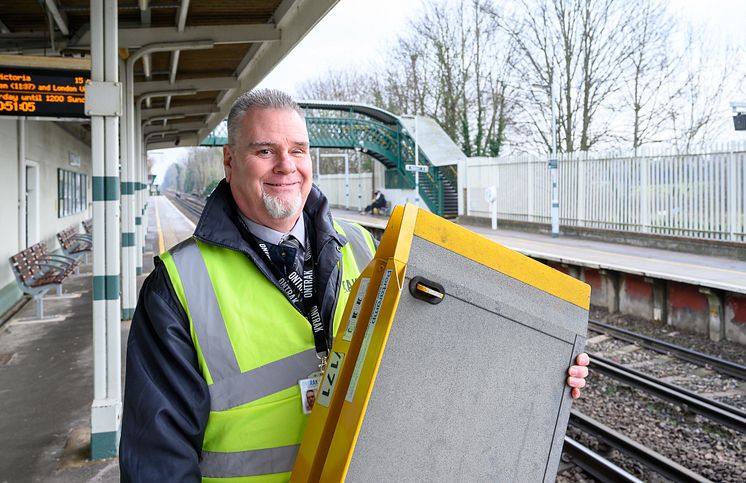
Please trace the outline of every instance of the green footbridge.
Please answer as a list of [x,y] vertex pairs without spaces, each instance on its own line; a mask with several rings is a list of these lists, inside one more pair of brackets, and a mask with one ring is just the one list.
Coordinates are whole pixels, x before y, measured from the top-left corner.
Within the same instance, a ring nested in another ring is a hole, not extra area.
[[[360,150],[374,158],[385,166],[385,189],[415,190],[415,173],[407,170],[407,165],[415,165],[415,133],[418,129],[417,142],[419,150],[419,164],[428,170],[419,174],[419,192],[421,198],[432,212],[447,218],[458,216],[457,161],[466,157],[433,119],[423,116],[401,117],[370,105],[322,101],[305,101],[299,103],[308,114],[306,118],[311,147]],[[200,145],[205,146],[221,146],[227,142],[227,131],[225,123],[221,123]]]

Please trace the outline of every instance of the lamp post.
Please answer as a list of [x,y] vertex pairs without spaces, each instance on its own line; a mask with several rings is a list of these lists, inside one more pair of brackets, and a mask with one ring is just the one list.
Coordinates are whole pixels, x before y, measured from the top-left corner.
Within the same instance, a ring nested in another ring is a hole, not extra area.
[[550,209],[551,225],[551,237],[559,237],[559,205],[558,182],[557,138],[557,120],[555,99],[557,99],[556,77],[552,75],[551,85],[539,84],[533,84],[532,87],[550,90],[549,99],[551,114],[551,143],[548,164],[551,186],[551,205]]
[[315,168],[313,177],[314,181],[317,185],[320,183],[320,149],[316,147],[315,152],[316,153],[315,160]]
[[414,120],[414,134],[413,132],[414,146],[415,169],[414,173],[415,179],[415,205],[419,206],[420,202],[419,191],[419,172],[417,168],[419,165],[419,156],[418,133],[418,115],[403,115],[400,117]]
[[357,165],[357,178],[358,184],[357,188],[358,206],[358,211],[363,211],[362,196],[362,172],[361,149],[362,143],[358,143],[361,145],[354,148],[356,157]]
[[[419,166],[419,158],[418,135],[418,118],[416,114],[414,117],[414,126],[415,160],[415,167]],[[419,197],[419,172],[417,169],[415,172],[415,205],[419,206],[420,202]]]
[[733,115],[734,129],[738,131],[746,131],[746,101],[735,101],[730,103],[731,107],[733,111]]
[[556,109],[555,100],[557,97],[555,76],[553,76],[550,91],[552,142],[552,148],[551,155],[549,159],[549,166],[551,186],[551,237],[559,237],[559,205],[558,182],[557,138],[557,130]]

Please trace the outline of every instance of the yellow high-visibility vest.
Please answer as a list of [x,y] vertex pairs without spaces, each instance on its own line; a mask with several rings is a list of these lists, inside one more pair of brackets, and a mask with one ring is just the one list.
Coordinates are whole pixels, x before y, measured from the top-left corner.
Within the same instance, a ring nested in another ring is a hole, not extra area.
[[[298,382],[317,370],[319,365],[311,325],[278,288],[268,280],[244,253],[199,241],[192,238],[181,243],[161,256],[175,291],[189,319],[191,337],[197,354],[200,371],[210,389],[211,408],[204,436],[200,465],[204,481],[261,482],[288,481],[307,420],[303,412]],[[335,230],[350,240],[341,250],[342,277],[334,314],[332,334],[336,333],[352,284],[376,251],[369,233],[357,224],[334,222]]]

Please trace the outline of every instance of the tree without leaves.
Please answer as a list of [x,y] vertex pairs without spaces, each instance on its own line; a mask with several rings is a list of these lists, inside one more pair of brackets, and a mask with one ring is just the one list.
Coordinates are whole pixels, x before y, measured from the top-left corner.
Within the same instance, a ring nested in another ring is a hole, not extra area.
[[207,188],[215,185],[215,181],[221,180],[224,176],[222,161],[222,151],[218,148],[197,147],[189,151],[186,159],[175,162],[167,168],[162,184],[162,188],[192,193],[203,194]]
[[623,105],[632,117],[631,135],[627,134],[626,138],[631,140],[632,147],[635,151],[644,144],[665,141],[664,132],[669,121],[669,106],[671,102],[670,86],[674,79],[676,68],[680,61],[680,55],[672,54],[671,38],[675,27],[674,19],[668,12],[665,4],[660,0],[635,0],[630,32],[630,55],[626,58],[624,86],[622,96]]
[[299,87],[299,93],[298,98],[304,100],[325,100],[370,103],[374,100],[368,88],[371,81],[370,74],[341,70],[329,70],[326,74],[315,79],[304,82]]
[[[397,114],[423,114],[435,118],[467,155],[498,155],[510,137],[513,148],[541,145],[551,150],[549,87],[555,79],[560,89],[555,104],[557,112],[557,136],[560,152],[615,147],[628,142],[635,149],[647,143],[676,141],[682,151],[708,138],[718,124],[719,102],[734,73],[718,68],[716,75],[708,74],[702,53],[698,59],[688,59],[679,52],[708,51],[699,37],[680,49],[668,38],[677,33],[675,21],[659,0],[515,0],[511,5],[491,0],[443,0],[424,5],[424,12],[414,20],[389,55],[384,68],[366,74],[342,75],[317,88],[329,94],[311,96],[371,103]],[[497,10],[516,6],[515,11]]]
[[[552,81],[559,85],[560,102],[555,101],[558,113],[558,142],[560,151],[588,150],[609,136],[609,127],[604,116],[610,108],[609,101],[618,89],[618,67],[629,54],[623,40],[629,28],[628,12],[631,7],[620,0],[522,0],[514,22],[504,22],[503,26],[513,39],[518,49],[516,61],[517,77],[526,90],[537,84],[550,93]],[[525,109],[529,123],[541,132],[540,138],[549,150],[552,135],[546,134],[550,109],[547,102],[535,94],[526,92],[523,97],[534,102]]]
[[[502,32],[496,28],[496,20],[483,14],[490,5],[486,0],[460,0],[427,4],[422,15],[411,23],[408,34],[400,38],[394,57],[398,66],[410,66],[410,70],[397,77],[388,75],[387,82],[380,90],[383,94],[399,92],[405,79],[408,91],[416,94],[411,112],[427,115],[436,119],[444,130],[462,149],[467,156],[497,155],[503,145],[514,107],[512,101],[510,84],[506,79],[511,51],[508,39],[501,38]],[[411,64],[406,62],[407,58],[412,59]]]
[[726,120],[722,114],[723,98],[730,98],[732,91],[738,91],[733,74],[730,59],[739,57],[737,52],[733,47],[717,48],[705,38],[705,32],[698,32],[690,28],[686,35],[686,53],[678,67],[678,76],[674,81],[675,88],[668,106],[668,115],[673,136],[673,141],[678,152],[690,153],[694,147],[703,145],[709,142],[718,128],[724,127]]

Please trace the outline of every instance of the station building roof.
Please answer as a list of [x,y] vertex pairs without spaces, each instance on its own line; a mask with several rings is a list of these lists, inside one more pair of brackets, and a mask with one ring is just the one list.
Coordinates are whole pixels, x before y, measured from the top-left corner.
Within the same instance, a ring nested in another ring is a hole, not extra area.
[[[198,145],[226,116],[234,99],[243,92],[256,86],[339,0],[118,0],[119,46],[120,57],[123,61],[145,46],[171,42],[201,43],[210,42],[212,47],[194,50],[160,51],[145,55],[134,67],[135,97],[162,91],[196,91],[190,95],[159,96],[146,100],[142,114],[148,148]],[[77,70],[89,62],[90,42],[90,0],[26,0],[0,3],[0,64],[31,65],[22,58],[35,59],[31,66],[57,68],[68,65]]]

